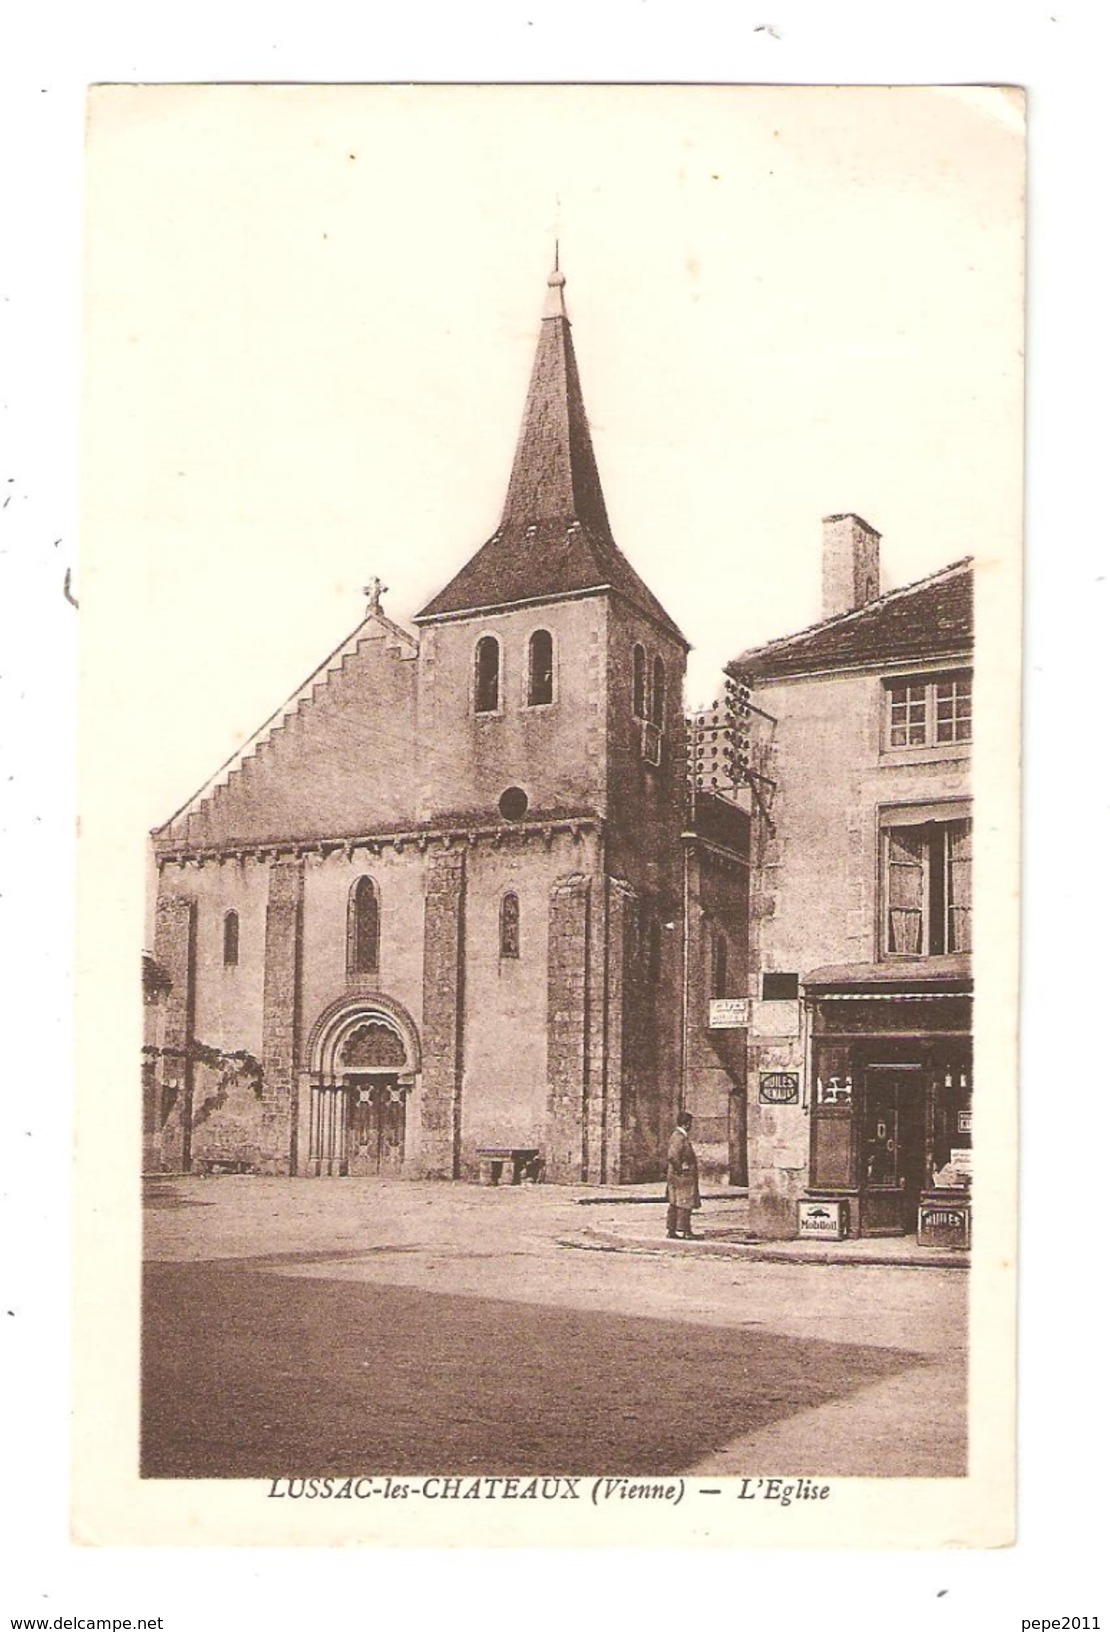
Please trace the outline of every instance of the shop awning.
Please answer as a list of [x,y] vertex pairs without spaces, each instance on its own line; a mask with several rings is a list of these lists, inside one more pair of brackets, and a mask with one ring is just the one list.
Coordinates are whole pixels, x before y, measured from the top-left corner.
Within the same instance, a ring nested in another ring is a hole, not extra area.
[[802,974],[801,983],[807,998],[850,997],[855,999],[891,997],[968,996],[972,995],[972,974],[971,957],[967,954],[955,954],[912,962],[894,961],[879,963],[826,965]]

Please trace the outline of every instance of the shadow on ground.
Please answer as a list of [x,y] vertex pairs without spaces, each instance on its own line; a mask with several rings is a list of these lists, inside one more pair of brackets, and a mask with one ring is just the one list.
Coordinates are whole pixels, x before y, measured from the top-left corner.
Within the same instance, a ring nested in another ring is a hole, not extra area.
[[924,1363],[923,1357],[898,1350],[800,1339],[766,1333],[430,1292],[413,1288],[287,1277],[256,1266],[209,1263],[148,1265],[144,1286],[142,1476],[160,1478],[466,1473],[661,1475],[697,1465],[737,1437]]
[[144,1208],[152,1211],[169,1210],[190,1207],[215,1205],[212,1201],[198,1199],[194,1196],[184,1194],[169,1181],[144,1180],[143,1186],[142,1203]]

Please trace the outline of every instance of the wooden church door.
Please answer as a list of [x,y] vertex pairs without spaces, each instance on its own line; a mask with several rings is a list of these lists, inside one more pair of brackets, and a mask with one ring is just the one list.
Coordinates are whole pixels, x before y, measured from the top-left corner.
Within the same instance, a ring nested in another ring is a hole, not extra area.
[[396,1075],[349,1075],[344,1079],[347,1101],[346,1172],[351,1176],[388,1176],[399,1173],[403,1159],[405,1110],[404,1095]]
[[406,1063],[405,1046],[393,1027],[377,1016],[370,1016],[347,1037],[341,1052],[346,1116],[345,1173],[354,1176],[392,1175],[400,1171],[404,1155],[405,1093],[399,1085],[399,1075]]

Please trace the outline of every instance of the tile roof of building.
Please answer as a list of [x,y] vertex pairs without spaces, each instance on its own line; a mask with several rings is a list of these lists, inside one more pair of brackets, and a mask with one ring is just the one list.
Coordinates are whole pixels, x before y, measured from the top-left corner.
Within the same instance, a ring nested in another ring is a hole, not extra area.
[[495,533],[416,617],[417,623],[520,604],[607,590],[614,591],[682,642],[684,636],[617,547],[608,519],[586,414],[563,293],[564,275],[556,270],[548,279],[548,296],[502,517]]
[[742,652],[726,665],[732,674],[749,673],[759,680],[893,662],[910,662],[970,653],[973,636],[973,564],[970,555],[925,578],[892,591],[855,610],[825,620],[791,635]]

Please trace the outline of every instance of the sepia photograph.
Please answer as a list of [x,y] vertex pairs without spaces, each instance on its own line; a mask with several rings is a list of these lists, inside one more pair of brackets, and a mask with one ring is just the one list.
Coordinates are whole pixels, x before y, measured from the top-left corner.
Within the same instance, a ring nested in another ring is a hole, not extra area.
[[[397,1539],[405,1522],[484,1542],[620,1540],[813,1545],[1004,1545],[1013,1537],[1025,102],[1011,87],[101,85],[89,91],[86,226],[79,1165],[108,1220],[78,1264],[79,1322],[117,1281],[139,1365],[109,1345],[81,1368],[75,1513],[90,1541]],[[132,970],[102,958],[97,925],[134,940]]]

